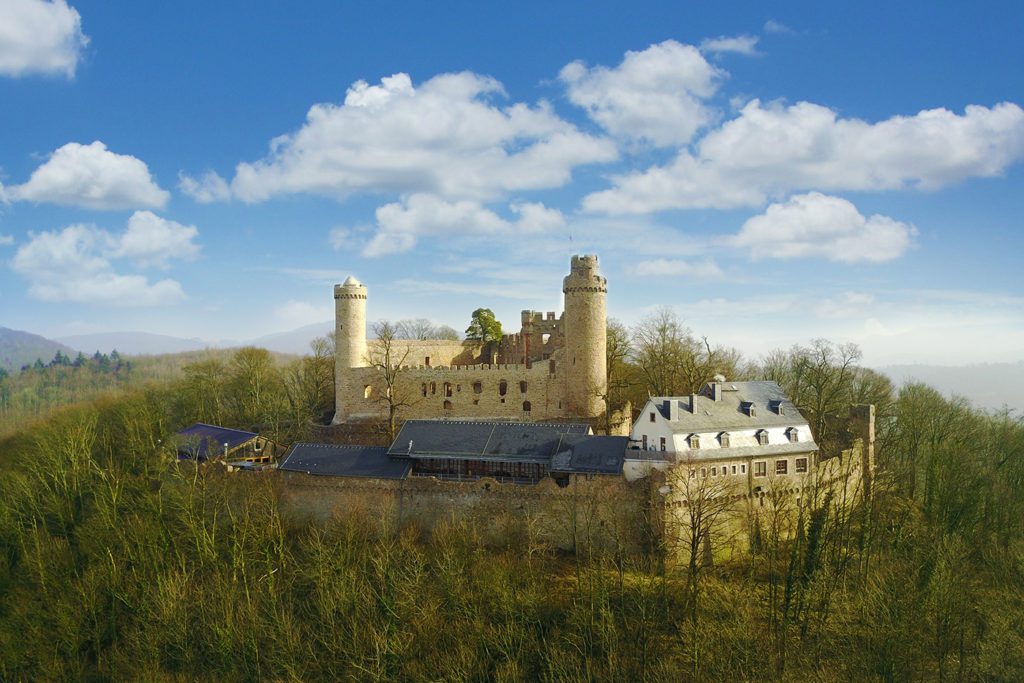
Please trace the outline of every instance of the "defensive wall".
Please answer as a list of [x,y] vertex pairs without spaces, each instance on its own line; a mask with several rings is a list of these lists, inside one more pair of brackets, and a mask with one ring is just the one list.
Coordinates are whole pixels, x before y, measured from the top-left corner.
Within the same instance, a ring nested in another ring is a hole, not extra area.
[[[392,395],[402,418],[488,418],[534,420],[581,419],[597,424],[604,417],[606,386],[606,281],[599,273],[597,256],[572,256],[569,274],[563,280],[565,311],[559,318],[552,312],[522,311],[522,331],[506,336],[491,348],[469,342],[392,340],[389,348],[390,364],[399,366]],[[336,307],[335,424],[380,419],[388,413],[387,382],[379,366],[386,351],[379,340],[367,340],[365,333],[367,287],[351,277],[333,289]],[[442,386],[450,386],[450,392],[437,390]]]
[[651,545],[647,523],[649,492],[646,481],[628,484],[622,477],[574,475],[566,487],[560,488],[551,478],[534,485],[504,484],[490,478],[459,482],[419,476],[398,480],[365,479],[316,476],[293,472],[277,471],[276,475],[283,508],[293,514],[323,522],[335,516],[360,515],[377,523],[385,530],[414,525],[428,532],[445,522],[464,522],[478,531],[484,539],[496,543],[515,543],[526,551],[526,543],[570,550],[588,545],[639,553]]
[[[831,516],[848,514],[870,492],[870,477],[865,474],[865,462],[873,470],[873,406],[855,406],[849,419],[852,442],[835,456],[818,462],[810,473],[768,477],[755,489],[719,486],[713,478],[689,477],[687,466],[677,466],[631,483],[622,476],[573,475],[564,489],[549,477],[534,485],[503,483],[488,477],[466,481],[444,480],[430,476],[412,476],[403,480],[321,476],[281,471],[274,472],[283,506],[291,513],[321,522],[336,516],[359,515],[391,530],[412,524],[428,532],[444,522],[465,522],[491,542],[543,545],[568,550],[584,545],[627,552],[661,551],[668,565],[686,563],[690,537],[698,529],[703,563],[746,557],[760,537],[776,532],[783,539],[791,537],[811,506],[830,505]],[[691,518],[695,511],[703,521]]]

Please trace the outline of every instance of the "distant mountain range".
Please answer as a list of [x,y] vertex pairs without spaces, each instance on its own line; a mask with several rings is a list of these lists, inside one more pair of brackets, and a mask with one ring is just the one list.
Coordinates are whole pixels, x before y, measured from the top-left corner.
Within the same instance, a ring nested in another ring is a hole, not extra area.
[[114,332],[112,333],[84,334],[58,338],[56,341],[89,355],[96,352],[109,353],[114,350],[122,354],[137,355],[172,353],[199,350],[210,347],[210,343],[196,338],[190,339],[140,332]]
[[911,364],[876,368],[887,375],[899,386],[911,381],[917,381],[931,386],[947,396],[961,396],[969,400],[974,407],[990,410],[999,410],[1006,406],[1016,410],[1018,415],[1024,412],[1024,360],[1013,363],[990,363],[959,366],[946,366]]
[[271,334],[248,340],[207,340],[129,331],[65,336],[52,340],[33,334],[0,328],[10,336],[11,342],[0,336],[0,359],[8,347],[26,349],[23,353],[18,353],[16,358],[26,358],[16,365],[16,370],[26,363],[34,362],[37,356],[29,339],[39,347],[39,357],[48,362],[59,349],[72,356],[80,352],[90,355],[96,352],[109,353],[114,350],[127,355],[146,355],[192,351],[208,348],[229,348],[245,346],[255,346],[282,353],[303,354],[310,352],[310,343],[314,338],[331,334],[334,326],[333,321],[325,321],[286,332]]
[[0,327],[0,367],[10,371],[18,371],[24,365],[33,363],[38,359],[48,362],[52,360],[58,351],[73,357],[78,354],[76,350],[59,342],[31,333]]
[[310,343],[315,338],[332,334],[334,329],[333,321],[326,322],[309,325],[287,332],[272,334],[248,341],[244,345],[251,345],[282,353],[305,354],[310,353]]

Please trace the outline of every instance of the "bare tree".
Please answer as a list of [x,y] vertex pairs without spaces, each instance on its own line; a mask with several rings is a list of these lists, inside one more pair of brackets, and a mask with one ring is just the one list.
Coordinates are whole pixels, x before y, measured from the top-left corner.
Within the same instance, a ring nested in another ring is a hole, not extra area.
[[[855,398],[855,389],[877,394],[879,383],[863,376],[863,370],[857,366],[862,354],[856,344],[836,344],[824,339],[814,339],[809,347],[795,346],[788,352],[774,351],[765,358],[762,364],[762,379],[776,381],[808,420],[816,440],[825,452],[834,451],[829,420],[830,416],[843,415]],[[858,378],[864,379],[866,385],[858,386]]]
[[632,348],[632,358],[640,368],[651,393],[660,396],[682,395],[697,391],[717,374],[735,377],[741,373],[742,360],[739,352],[733,349],[712,346],[706,336],[698,340],[670,308],[664,307],[642,321],[633,329]]
[[373,325],[374,338],[368,345],[366,362],[368,366],[375,369],[379,382],[379,389],[373,397],[379,403],[387,408],[387,428],[389,440],[393,440],[396,433],[397,416],[401,409],[412,405],[413,395],[410,388],[401,381],[404,366],[411,352],[411,346],[403,343],[397,335],[397,326],[387,321],[379,321]]
[[688,642],[693,644],[693,677],[699,679],[702,656],[700,639],[695,637],[699,630],[702,613],[701,595],[703,578],[707,568],[713,565],[713,544],[727,545],[732,542],[729,519],[736,505],[736,497],[739,488],[733,477],[715,476],[712,464],[691,458],[671,468],[667,473],[666,484],[659,492],[665,496],[666,512],[663,535],[666,555],[680,558],[685,563],[687,574],[687,621],[683,628],[689,628]]
[[604,393],[598,392],[605,405],[605,431],[611,430],[611,416],[613,411],[621,409],[626,401],[626,392],[631,385],[630,378],[630,369],[627,360],[633,352],[628,328],[616,319],[607,320],[606,345],[606,389]]

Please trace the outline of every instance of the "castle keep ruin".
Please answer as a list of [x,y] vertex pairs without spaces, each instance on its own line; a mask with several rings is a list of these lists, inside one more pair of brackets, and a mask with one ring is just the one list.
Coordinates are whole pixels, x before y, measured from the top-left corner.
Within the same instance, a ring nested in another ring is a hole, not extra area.
[[[392,389],[392,397],[403,403],[402,414],[404,418],[450,418],[542,420],[569,419],[594,421],[604,415],[607,389],[606,354],[606,279],[600,275],[596,255],[573,255],[569,274],[563,279],[564,311],[558,319],[553,312],[522,311],[522,331],[506,335],[492,349],[471,341],[417,340],[393,340],[390,359],[401,366]],[[389,390],[379,366],[383,351],[380,340],[366,340],[367,287],[351,276],[343,284],[335,285],[336,327],[335,387],[336,403],[335,423],[382,419],[387,413],[387,403],[379,399]]]

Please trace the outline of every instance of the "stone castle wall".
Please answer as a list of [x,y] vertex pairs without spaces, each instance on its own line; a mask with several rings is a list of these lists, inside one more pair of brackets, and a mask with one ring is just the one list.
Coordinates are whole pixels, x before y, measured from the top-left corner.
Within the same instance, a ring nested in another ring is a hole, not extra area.
[[[398,374],[395,396],[402,405],[400,418],[496,418],[530,420],[568,419],[598,420],[604,416],[606,385],[606,280],[599,275],[597,256],[573,256],[569,275],[564,279],[565,311],[560,318],[553,312],[522,311],[522,331],[505,336],[488,359],[481,356],[481,348],[469,342],[395,340],[390,360],[403,368]],[[335,288],[337,350],[335,368],[336,422],[378,419],[388,413],[388,402],[379,400],[386,390],[381,372],[369,366],[381,355],[379,345],[365,339],[366,287],[351,278]],[[450,395],[438,388],[447,384],[453,386]],[[501,381],[508,383],[504,395],[499,390]]]
[[503,484],[489,478],[468,482],[449,482],[430,477],[412,477],[402,481],[327,477],[280,471],[275,473],[283,506],[287,511],[321,521],[337,516],[359,514],[376,521],[385,529],[394,529],[413,524],[428,532],[444,522],[461,521],[499,542],[530,543],[571,550],[590,544],[638,552],[649,542],[646,519],[650,491],[645,483],[628,484],[620,477],[575,477],[566,488],[560,488],[551,478],[534,485]]
[[[398,402],[406,404],[400,411],[404,419],[431,418],[494,418],[524,420],[544,420],[572,418],[564,398],[565,377],[560,372],[561,360],[557,357],[528,366],[521,364],[488,364],[429,367],[422,365],[406,366],[398,373],[394,395]],[[350,419],[363,420],[378,419],[386,415],[389,403],[382,399],[387,389],[380,372],[373,368],[353,368],[348,370],[337,387],[340,399],[347,407]]]

